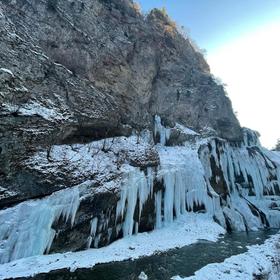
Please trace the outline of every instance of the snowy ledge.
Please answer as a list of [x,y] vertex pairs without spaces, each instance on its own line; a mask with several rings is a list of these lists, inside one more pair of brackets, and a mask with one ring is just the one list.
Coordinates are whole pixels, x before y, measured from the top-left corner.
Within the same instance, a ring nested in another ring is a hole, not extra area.
[[166,251],[170,249],[182,247],[196,242],[201,239],[216,242],[220,234],[224,234],[225,230],[217,224],[206,214],[189,214],[181,217],[173,223],[161,229],[155,230],[149,233],[142,233],[121,239],[106,247],[98,249],[91,249],[79,252],[68,252],[68,253],[37,256],[21,259],[8,263],[0,265],[0,279],[20,277],[27,277],[42,273],[46,273],[55,270],[66,268],[73,272],[78,268],[90,268],[97,264],[106,263],[131,259],[135,259],[146,256],[150,256],[157,253]]
[[268,280],[280,280],[280,232],[267,240],[264,244],[260,245],[248,246],[248,252],[227,258],[223,263],[216,263],[210,264],[197,271],[194,276],[183,278],[175,276],[170,279],[177,280],[238,280],[255,280],[259,279]]

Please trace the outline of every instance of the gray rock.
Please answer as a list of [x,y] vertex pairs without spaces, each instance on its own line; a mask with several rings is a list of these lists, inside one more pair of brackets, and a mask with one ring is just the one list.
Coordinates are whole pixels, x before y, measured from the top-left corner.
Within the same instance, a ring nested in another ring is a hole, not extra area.
[[[0,89],[1,94],[0,123],[1,150],[0,167],[0,182],[10,191],[16,191],[20,196],[7,197],[1,206],[28,198],[44,196],[61,188],[59,181],[53,181],[52,186],[36,172],[25,168],[23,162],[41,147],[46,148],[55,144],[78,143],[115,136],[130,135],[133,129],[139,131],[145,128],[152,128],[154,115],[158,114],[167,122],[177,122],[197,130],[210,127],[216,130],[219,136],[233,140],[240,139],[241,133],[239,124],[232,111],[231,105],[222,87],[216,84],[202,55],[194,50],[190,42],[179,34],[172,21],[158,10],[154,10],[145,18],[137,11],[131,1],[56,1],[52,3],[43,1],[6,0],[0,3],[0,48],[1,52]],[[141,165],[141,162],[132,159],[133,164]]]

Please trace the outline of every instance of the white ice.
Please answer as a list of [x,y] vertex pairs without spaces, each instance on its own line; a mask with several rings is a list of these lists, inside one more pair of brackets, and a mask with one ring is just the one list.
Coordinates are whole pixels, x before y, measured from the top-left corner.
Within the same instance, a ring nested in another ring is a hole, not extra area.
[[72,188],[60,191],[59,191],[44,199],[40,199],[28,201],[18,204],[17,206],[0,211],[0,263],[3,263],[17,259],[35,255],[43,254],[44,252],[49,250],[55,235],[55,230],[52,229],[52,224],[61,217],[63,218],[65,222],[69,221],[73,226],[76,212],[79,206],[79,193],[78,188]]
[[14,77],[14,75],[12,71],[8,69],[4,68],[0,68],[0,71],[7,73],[13,77]]

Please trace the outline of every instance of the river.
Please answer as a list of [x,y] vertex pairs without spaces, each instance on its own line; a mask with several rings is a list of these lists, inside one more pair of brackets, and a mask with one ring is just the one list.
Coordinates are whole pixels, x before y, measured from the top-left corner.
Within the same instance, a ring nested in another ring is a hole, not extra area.
[[246,252],[247,250],[246,246],[257,244],[261,244],[274,233],[278,232],[275,230],[262,230],[264,231],[251,232],[247,233],[243,232],[239,232],[227,234],[217,242],[210,242],[202,240],[197,243],[181,248],[174,249],[166,252],[155,255],[134,260],[98,265],[91,269],[79,269],[72,273],[63,271],[57,272],[53,272],[47,275],[38,275],[35,279],[62,280],[70,279],[75,280],[137,280],[139,274],[143,271],[147,274],[150,280],[166,280],[175,275],[179,275],[185,277],[193,275],[195,271],[210,263],[221,262],[228,257]]

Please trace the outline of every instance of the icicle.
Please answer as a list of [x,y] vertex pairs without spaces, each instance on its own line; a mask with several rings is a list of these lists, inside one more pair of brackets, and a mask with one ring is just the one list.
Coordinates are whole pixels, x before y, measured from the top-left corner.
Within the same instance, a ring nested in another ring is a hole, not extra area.
[[138,234],[139,225],[138,222],[135,222],[135,229],[134,230],[135,234]]
[[164,193],[164,221],[165,223],[169,223],[173,221],[173,216],[174,198],[174,194],[175,180],[175,176],[174,172],[173,172],[169,171],[171,172],[165,174],[164,177],[165,192]]
[[92,239],[93,240],[96,234],[97,229],[98,219],[97,217],[96,217],[92,219],[90,223],[90,233],[88,239],[87,248],[91,248],[90,247],[92,243]]
[[73,225],[76,213],[79,206],[79,192],[78,188],[72,188],[57,192],[46,198],[38,200],[33,200],[21,203],[17,206],[0,211],[0,263],[4,263],[13,260],[25,257],[42,254],[49,251],[53,240],[55,236],[55,232],[51,227],[53,223],[61,217],[68,221]]
[[90,225],[90,235],[94,237],[95,236],[97,227],[98,220],[96,217],[92,219]]
[[155,122],[154,126],[155,126],[154,130],[154,134],[157,135],[159,135],[160,139],[160,144],[164,146],[165,146],[166,142],[167,141],[169,140],[171,131],[170,130],[169,128],[165,128],[161,123],[161,119],[160,116],[156,115],[155,118]]
[[[209,182],[205,177],[205,172],[204,170],[196,149],[192,149],[185,147],[167,147],[159,150],[161,165],[160,173],[164,183],[165,188],[164,193],[164,201],[163,205],[164,211],[164,223],[167,224],[173,221],[174,218],[186,213],[186,210],[192,211],[195,206],[204,206],[207,212],[213,214],[220,209],[219,198],[217,194],[209,198],[208,191],[215,192],[211,187]],[[160,204],[158,195],[156,198],[156,207],[159,207]],[[157,228],[159,223],[159,209],[157,209]]]
[[162,227],[162,220],[161,211],[162,207],[161,209],[162,203],[162,192],[161,190],[157,192],[155,196],[156,215],[156,224],[155,228],[158,229]]
[[94,248],[98,248],[99,242],[100,242],[101,234],[98,234],[94,239]]
[[136,209],[137,201],[139,202],[139,212],[138,221],[140,218],[143,206],[146,201],[151,194],[151,189],[153,186],[153,174],[151,170],[148,170],[148,174],[146,177],[145,173],[138,168],[133,167],[129,166],[130,169],[127,175],[127,177],[124,181],[122,185],[121,196],[119,201],[117,205],[116,214],[116,222],[119,216],[125,219],[122,226],[124,236],[131,235],[133,234],[134,224],[134,214]]

